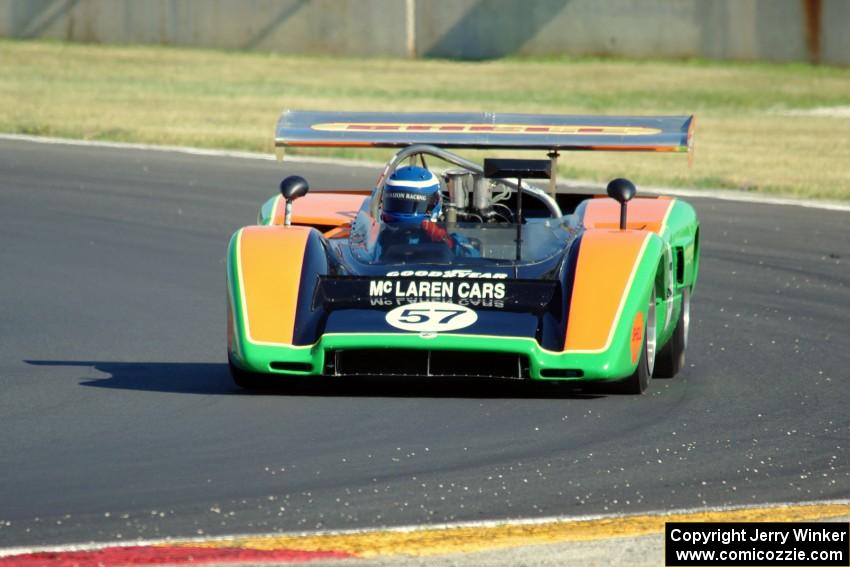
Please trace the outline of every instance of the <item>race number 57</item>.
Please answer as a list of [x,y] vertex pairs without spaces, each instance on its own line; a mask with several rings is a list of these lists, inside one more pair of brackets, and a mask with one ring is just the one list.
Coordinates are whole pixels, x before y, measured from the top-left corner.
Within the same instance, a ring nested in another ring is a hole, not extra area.
[[442,302],[420,302],[400,306],[388,312],[385,317],[388,324],[399,329],[417,332],[443,332],[461,329],[469,326],[476,322],[478,318],[476,312],[465,306]]

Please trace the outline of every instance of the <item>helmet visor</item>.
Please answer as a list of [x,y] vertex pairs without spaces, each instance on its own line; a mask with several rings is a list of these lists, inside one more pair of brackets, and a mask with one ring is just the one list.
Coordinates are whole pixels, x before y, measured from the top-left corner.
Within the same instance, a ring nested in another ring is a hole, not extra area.
[[417,215],[424,215],[429,214],[434,208],[437,203],[439,196],[437,191],[429,193],[414,191],[409,191],[386,187],[383,197],[383,208],[384,212]]

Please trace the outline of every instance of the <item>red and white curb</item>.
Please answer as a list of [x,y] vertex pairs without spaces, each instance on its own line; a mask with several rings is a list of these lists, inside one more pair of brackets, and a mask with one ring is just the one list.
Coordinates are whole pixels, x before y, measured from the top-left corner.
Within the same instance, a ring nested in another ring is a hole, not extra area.
[[352,559],[403,557],[422,557],[503,550],[524,546],[600,540],[661,534],[667,522],[709,522],[810,521],[850,517],[850,500],[698,509],[628,515],[609,515],[508,520],[329,532],[312,532],[232,536],[184,539],[146,540],[119,543],[111,542],[45,547],[0,549],[0,567],[86,567],[120,565],[180,565],[273,564]]

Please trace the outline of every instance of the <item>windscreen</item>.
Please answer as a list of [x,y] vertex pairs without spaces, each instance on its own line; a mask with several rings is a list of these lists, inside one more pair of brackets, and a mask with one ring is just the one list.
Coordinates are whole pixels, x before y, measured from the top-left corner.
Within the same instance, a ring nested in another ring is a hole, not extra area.
[[381,227],[371,245],[352,249],[358,261],[371,264],[430,263],[476,265],[513,265],[518,263],[536,263],[561,253],[577,233],[576,225],[565,219],[531,219],[522,226],[520,243],[517,239],[518,232],[516,224],[456,223],[434,222],[387,224]]

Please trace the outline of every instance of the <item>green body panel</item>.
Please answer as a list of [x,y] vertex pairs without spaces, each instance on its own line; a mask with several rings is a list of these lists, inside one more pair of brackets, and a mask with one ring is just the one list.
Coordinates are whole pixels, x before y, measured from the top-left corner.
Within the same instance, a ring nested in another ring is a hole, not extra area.
[[[543,350],[533,338],[512,338],[466,335],[444,334],[431,338],[424,338],[415,333],[381,334],[325,334],[316,344],[304,347],[290,347],[246,344],[243,350],[244,359],[234,362],[244,369],[257,372],[293,375],[321,375],[325,362],[325,351],[330,350],[365,348],[371,349],[384,348],[435,350],[466,350],[480,352],[507,352],[527,355],[530,363],[530,375],[532,379],[551,380],[607,380],[623,378],[634,371],[627,342],[614,341],[614,345],[623,344],[626,348],[613,348],[607,352],[592,354],[557,353]],[[543,378],[540,372],[545,369],[566,369],[583,370],[583,378]],[[269,366],[271,362],[304,363],[311,365],[311,371],[287,371],[271,370]]]
[[[229,337],[228,355],[232,363],[245,370],[263,373],[297,375],[320,375],[325,365],[325,352],[329,350],[363,348],[395,348],[433,350],[464,350],[484,352],[510,352],[528,356],[531,378],[541,380],[615,380],[630,376],[635,370],[637,364],[632,362],[630,340],[634,319],[639,311],[646,319],[650,294],[655,285],[658,299],[656,311],[658,335],[665,342],[671,336],[681,301],[681,293],[668,297],[658,294],[658,269],[663,261],[669,261],[669,248],[661,237],[652,234],[642,257],[609,346],[602,352],[556,352],[543,349],[532,337],[500,337],[446,333],[426,338],[417,333],[379,333],[325,334],[315,344],[303,346],[255,344],[246,338],[236,253],[237,234],[231,239],[228,256],[228,294],[232,332]],[[581,370],[583,374],[581,378],[546,377],[541,373],[548,369]],[[309,365],[309,370],[271,370],[271,362],[282,363],[297,363]],[[673,303],[673,316],[665,321],[668,301]],[[659,348],[664,344],[659,340]]]
[[227,264],[227,285],[228,301],[227,305],[228,329],[228,358],[241,367],[247,367],[247,358],[242,347],[249,342],[245,339],[244,310],[241,299],[241,292],[239,288],[239,279],[237,271],[237,246],[241,229],[233,234],[228,245]]
[[696,282],[699,265],[699,252],[698,248],[699,224],[693,207],[682,200],[675,199],[661,236],[665,246],[663,261],[667,267],[660,266],[656,287],[657,307],[657,319],[656,338],[659,351],[673,335],[682,307],[682,290],[686,288],[692,290]]
[[699,267],[699,224],[695,211],[691,205],[677,198],[667,221],[664,238],[674,248],[679,247],[683,248],[683,281],[677,283],[677,288],[689,287],[693,289],[697,279]]

